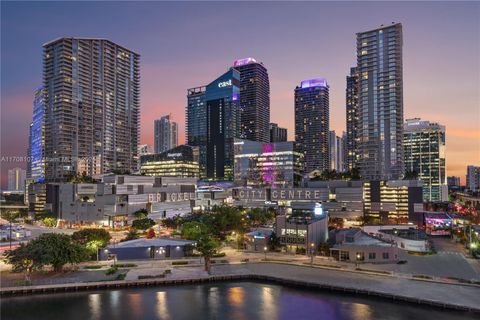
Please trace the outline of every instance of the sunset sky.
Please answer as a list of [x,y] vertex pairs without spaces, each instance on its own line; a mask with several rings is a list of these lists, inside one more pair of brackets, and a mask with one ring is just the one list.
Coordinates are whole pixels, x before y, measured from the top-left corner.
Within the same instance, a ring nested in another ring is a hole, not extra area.
[[465,181],[466,165],[480,163],[480,4],[473,2],[427,2],[423,3],[371,2],[284,2],[278,3],[220,2],[1,2],[1,176],[2,188],[6,187],[7,169],[19,166],[25,169],[26,163],[7,162],[4,157],[26,155],[29,123],[32,119],[33,90],[42,83],[42,44],[60,36],[107,38],[136,52],[141,55],[141,143],[153,144],[153,120],[171,112],[180,125],[180,143],[184,143],[184,113],[187,89],[208,83],[227,70],[237,58],[252,57],[264,63],[269,72],[271,91],[271,121],[288,128],[289,139],[293,139],[294,111],[293,96],[295,86],[305,79],[320,77],[328,79],[330,87],[330,127],[340,135],[345,128],[345,78],[350,68],[356,64],[355,33],[393,22],[402,22],[404,35],[404,107],[405,119],[415,117],[443,124],[447,129],[447,175],[458,175]]

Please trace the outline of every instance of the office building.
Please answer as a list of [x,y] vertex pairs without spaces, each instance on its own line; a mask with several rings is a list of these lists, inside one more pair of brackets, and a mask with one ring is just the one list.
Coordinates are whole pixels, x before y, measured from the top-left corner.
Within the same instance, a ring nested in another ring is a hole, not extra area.
[[345,145],[345,169],[348,171],[357,168],[357,164],[358,150],[357,150],[359,126],[358,85],[358,78],[357,67],[350,68],[350,74],[346,78],[346,134],[344,143]]
[[142,155],[140,158],[140,171],[142,175],[162,177],[192,177],[199,178],[199,148],[186,145],[182,145],[161,153]]
[[305,174],[317,169],[321,171],[329,170],[330,166],[329,153],[329,143],[328,139],[329,131],[329,87],[325,79],[312,79],[303,81],[295,90],[295,140],[304,156],[305,165],[304,170]]
[[48,160],[45,167],[46,181],[66,181],[73,175],[85,173],[89,176],[111,172],[132,172],[137,169],[138,161],[137,147],[139,143],[140,109],[140,83],[139,54],[105,39],[79,38],[59,38],[43,45],[44,51],[43,58],[45,106],[45,156]]
[[297,151],[293,142],[264,143],[239,139],[235,139],[234,146],[234,151],[235,155],[234,162],[234,180],[236,185],[243,186],[253,186],[257,187],[262,186],[283,187],[281,188],[298,186],[302,178],[303,166],[303,154]]
[[240,137],[240,122],[239,97],[240,73],[234,68],[230,68],[229,70],[206,86],[189,89],[187,97],[188,101],[186,116],[187,137],[188,145],[199,147],[200,159],[201,177],[211,180],[233,180],[233,170],[234,158],[233,145],[234,139]]
[[16,167],[18,168],[9,169],[8,172],[8,191],[15,191],[23,193],[24,192],[26,176],[26,170]]
[[448,200],[448,194],[446,176],[446,172],[445,127],[436,123],[432,123],[417,118],[412,119],[407,119],[404,125],[404,134],[405,174],[411,174],[418,175],[418,178],[422,180],[423,186],[423,197],[424,201],[428,201],[435,202]]
[[467,165],[466,185],[466,189],[470,191],[475,192],[480,191],[480,166],[469,165],[468,167]]
[[279,124],[274,123],[270,123],[270,141],[271,143],[280,142],[286,142],[287,140],[287,128],[282,128],[277,125]]
[[423,211],[423,199],[422,184],[421,180],[392,180],[388,181],[374,181],[364,182],[363,188],[364,196],[364,210],[366,217],[369,222],[380,222],[385,224],[392,223],[406,223],[415,219],[415,213]]
[[44,154],[45,140],[45,126],[44,117],[45,107],[44,100],[45,98],[43,86],[41,86],[35,89],[33,107],[33,119],[30,125],[28,155],[29,159],[27,173],[27,177],[32,179],[36,182],[40,182],[44,181],[45,171],[45,164],[43,154]]
[[379,180],[402,179],[404,172],[403,134],[403,81],[402,52],[403,40],[401,23],[393,23],[390,25],[364,32],[357,33],[357,57],[359,120],[358,125],[358,164],[362,178],[366,180]]
[[447,179],[447,184],[449,188],[459,188],[460,186],[460,177],[456,176],[448,176]]
[[186,127],[186,136],[187,144],[191,146],[195,146],[199,148],[200,179],[206,178],[207,150],[206,152],[207,144],[207,116],[206,93],[206,86],[201,87],[192,88],[187,90],[187,98],[186,117],[185,121]]
[[240,72],[240,83],[239,87],[240,91],[239,103],[241,123],[241,138],[246,140],[257,141],[266,143],[270,142],[270,133],[269,129],[270,117],[270,91],[269,78],[267,70],[262,63],[258,63],[254,58],[245,58],[234,61],[234,68]]
[[343,141],[342,137],[336,135],[335,131],[329,131],[329,139],[330,165],[329,169],[334,170],[338,172],[344,172],[344,166]]
[[176,147],[178,144],[178,124],[172,120],[172,115],[170,114],[154,121],[154,153],[161,153]]

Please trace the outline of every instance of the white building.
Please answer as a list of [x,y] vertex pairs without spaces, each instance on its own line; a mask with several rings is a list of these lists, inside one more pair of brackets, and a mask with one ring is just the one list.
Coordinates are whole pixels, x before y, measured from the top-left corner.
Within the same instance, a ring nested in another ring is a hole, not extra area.
[[8,191],[13,191],[24,192],[26,175],[26,170],[17,167],[17,168],[12,169],[8,170]]

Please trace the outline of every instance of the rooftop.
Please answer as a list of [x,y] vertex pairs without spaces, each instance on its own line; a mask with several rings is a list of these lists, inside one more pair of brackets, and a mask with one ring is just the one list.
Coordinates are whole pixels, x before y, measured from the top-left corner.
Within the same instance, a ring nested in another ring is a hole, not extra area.
[[145,239],[147,238],[142,238],[133,240],[121,242],[117,244],[107,246],[108,249],[115,248],[139,248],[155,246],[155,247],[176,246],[192,245],[195,244],[195,241],[185,240],[181,239],[161,238]]
[[397,236],[401,238],[412,240],[425,240],[427,237],[424,231],[423,230],[411,229],[381,229],[383,230],[379,230],[379,232],[393,235]]

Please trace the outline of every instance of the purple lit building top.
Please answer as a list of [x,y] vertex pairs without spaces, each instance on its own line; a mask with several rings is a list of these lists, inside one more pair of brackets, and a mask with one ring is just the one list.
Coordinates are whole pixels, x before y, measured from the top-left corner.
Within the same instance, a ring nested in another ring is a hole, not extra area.
[[234,67],[237,67],[252,63],[256,63],[256,60],[254,58],[250,57],[247,58],[239,59],[234,62]]
[[327,80],[323,78],[316,78],[318,79],[313,79],[301,81],[301,85],[300,86],[301,88],[320,87],[328,87]]

